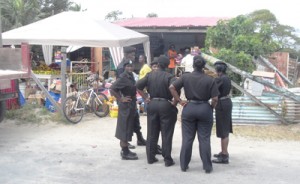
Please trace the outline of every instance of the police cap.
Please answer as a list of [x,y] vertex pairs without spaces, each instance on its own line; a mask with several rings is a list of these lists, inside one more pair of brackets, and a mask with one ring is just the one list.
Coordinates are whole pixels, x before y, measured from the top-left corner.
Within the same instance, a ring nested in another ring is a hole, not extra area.
[[170,64],[170,61],[168,57],[163,55],[162,55],[158,57],[157,61],[160,66],[160,67],[165,68]]

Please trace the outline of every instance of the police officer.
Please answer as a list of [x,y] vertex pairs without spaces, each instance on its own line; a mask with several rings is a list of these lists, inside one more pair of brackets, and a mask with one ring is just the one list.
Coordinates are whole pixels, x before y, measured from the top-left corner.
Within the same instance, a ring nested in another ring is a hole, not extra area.
[[[172,102],[172,96],[168,88],[172,81],[175,80],[174,76],[169,73],[165,71],[169,64],[169,59],[165,56],[160,56],[157,61],[158,63],[158,70],[154,72],[153,71],[149,73],[142,79],[137,82],[138,91],[147,102],[149,102],[148,106],[147,121],[147,143],[146,148],[147,160],[149,164],[157,162],[159,160],[154,156],[156,155],[158,139],[160,131],[162,136],[162,155],[164,158],[166,168],[175,164],[171,155],[172,145],[172,140],[174,132],[175,124],[177,120],[177,113],[178,111],[174,102]],[[150,96],[150,100],[143,91],[146,87]]]
[[133,74],[133,70],[132,61],[127,61],[123,63],[125,70],[120,76],[112,85],[110,88],[110,91],[113,96],[115,96],[118,102],[118,116],[117,123],[116,132],[115,136],[120,140],[120,145],[122,149],[121,154],[122,159],[129,160],[134,160],[138,159],[136,153],[130,151],[128,147],[129,143],[128,142],[132,140],[133,131],[135,122],[137,108],[136,107],[136,91],[135,80]]
[[[117,79],[124,71],[124,63],[127,62],[131,61],[132,63],[135,59],[135,50],[137,50],[133,47],[124,47],[124,57],[121,62],[117,67]],[[137,145],[144,146],[146,145],[146,141],[143,137],[141,130],[140,121],[140,119],[138,111],[136,111],[134,129],[135,134],[136,132],[137,138]],[[132,149],[133,149],[136,147],[130,144],[129,143],[129,148]]]
[[[206,63],[205,59],[201,56],[194,56],[193,61],[193,66],[194,70],[192,73],[188,73],[184,74],[171,85],[170,88],[172,94],[175,100],[179,102],[184,107],[182,113],[182,145],[180,155],[180,163],[181,169],[184,173],[187,169],[191,159],[193,142],[197,133],[200,146],[199,147],[200,156],[203,163],[203,168],[207,174],[212,171],[211,150],[210,139],[213,122],[213,109],[217,104],[219,92],[218,91],[217,86],[213,78],[207,75],[202,71]],[[180,90],[183,86],[187,101],[181,100],[179,95],[176,90]],[[211,99],[211,103],[207,102]]]
[[229,133],[232,133],[232,102],[229,96],[229,95],[231,88],[231,81],[227,75],[226,76],[227,64],[221,61],[218,61],[214,63],[215,69],[218,75],[216,79],[216,83],[217,83],[220,94],[218,97],[219,100],[215,110],[216,124],[216,134],[218,138],[221,138],[221,152],[217,154],[214,154],[214,157],[216,157],[216,159],[212,160],[213,163],[228,164],[229,162],[228,143],[229,145]]

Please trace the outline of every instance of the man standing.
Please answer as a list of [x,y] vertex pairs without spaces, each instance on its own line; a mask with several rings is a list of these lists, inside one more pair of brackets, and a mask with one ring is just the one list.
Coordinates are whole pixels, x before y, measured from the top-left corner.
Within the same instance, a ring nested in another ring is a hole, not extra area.
[[168,51],[169,63],[168,68],[169,72],[173,75],[175,75],[175,71],[176,61],[177,53],[175,49],[175,45],[173,44],[171,44]]
[[[117,70],[117,79],[124,71],[124,63],[127,62],[131,61],[133,64],[133,62],[135,59],[135,50],[137,50],[133,47],[124,47],[124,58],[123,58],[121,63],[118,65]],[[136,133],[137,137],[137,145],[141,145],[142,146],[146,145],[146,141],[143,137],[141,130],[139,114],[137,110],[136,113],[134,127],[134,132]],[[136,147],[130,144],[129,143],[129,148],[132,149],[133,149]]]
[[185,51],[185,55],[181,62],[181,65],[185,67],[185,72],[191,72],[189,73],[193,72],[194,68],[193,67],[193,60],[194,56],[190,54],[192,53],[191,52],[189,48],[186,48]]
[[[160,56],[158,59],[158,70],[154,72],[151,72],[142,79],[138,81],[137,86],[138,92],[149,102],[148,106],[147,123],[147,141],[146,150],[148,163],[151,164],[156,162],[159,160],[154,156],[156,155],[158,139],[160,131],[162,135],[162,155],[164,158],[166,168],[175,164],[171,155],[172,145],[172,140],[178,111],[174,102],[171,102],[172,96],[168,88],[171,83],[175,78],[169,73],[165,71],[169,64],[169,58],[165,56]],[[150,96],[150,100],[143,91],[146,87]]]
[[116,132],[115,136],[120,140],[120,145],[122,149],[121,154],[122,159],[129,160],[134,160],[138,159],[136,153],[130,151],[128,147],[129,143],[128,142],[132,140],[133,130],[135,122],[137,108],[136,110],[136,91],[135,82],[133,74],[133,70],[132,61],[125,61],[123,64],[125,70],[113,84],[110,88],[110,91],[113,96],[115,96],[118,102],[118,116],[117,123]]
[[219,100],[215,110],[216,114],[215,113],[216,121],[216,133],[218,138],[221,138],[221,152],[218,154],[214,154],[214,155],[217,159],[213,159],[213,163],[228,164],[229,162],[228,143],[229,145],[229,133],[232,133],[232,102],[229,96],[229,95],[231,88],[231,81],[227,75],[226,74],[227,64],[221,61],[218,61],[214,63],[215,69],[218,75],[217,79],[216,80],[220,94],[218,97]]

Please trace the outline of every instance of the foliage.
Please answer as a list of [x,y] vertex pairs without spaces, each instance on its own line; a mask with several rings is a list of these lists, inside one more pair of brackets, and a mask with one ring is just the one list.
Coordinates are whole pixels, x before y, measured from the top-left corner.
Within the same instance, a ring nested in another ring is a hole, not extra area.
[[150,18],[153,17],[157,17],[159,16],[155,13],[149,13],[146,17]]
[[0,1],[2,24],[2,31],[4,32],[16,28],[35,22],[39,20],[61,12],[70,10],[75,11],[81,11],[81,6],[75,3],[68,0],[2,0]]
[[[258,10],[246,15],[241,15],[229,20],[220,20],[215,27],[208,28],[206,39],[206,49],[215,48],[218,52],[213,54],[214,56],[243,70],[251,73],[255,68],[255,66],[252,61],[255,57],[260,55],[267,56],[274,52],[281,51],[288,51],[293,53],[293,56],[297,56],[298,52],[294,48],[295,43],[299,43],[299,38],[294,33],[295,29],[289,26],[279,24],[274,14],[273,14],[268,10]],[[242,82],[242,78],[234,75],[233,80],[238,83]]]
[[38,0],[2,0],[0,1],[2,24],[2,31],[7,31],[33,22],[38,20],[38,18],[36,15],[40,14],[40,9]]
[[105,20],[114,21],[121,19],[118,17],[123,14],[123,12],[118,10],[114,10],[116,11],[112,11],[105,16]]
[[8,119],[14,120],[18,122],[16,123],[39,123],[51,121],[56,122],[60,122],[65,123],[68,121],[59,113],[52,113],[48,111],[45,107],[42,107],[38,105],[31,104],[27,104],[22,107],[23,108],[11,110],[6,111],[5,117]]

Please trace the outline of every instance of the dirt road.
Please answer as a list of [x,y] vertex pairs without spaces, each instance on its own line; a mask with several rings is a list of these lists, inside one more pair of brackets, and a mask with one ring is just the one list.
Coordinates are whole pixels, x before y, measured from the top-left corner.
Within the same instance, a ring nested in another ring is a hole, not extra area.
[[[192,160],[190,164],[190,168],[186,173],[181,172],[179,165],[179,157],[181,141],[181,130],[180,123],[177,123],[173,143],[173,157],[176,164],[170,168],[165,168],[162,156],[158,156],[159,162],[149,166],[146,161],[145,148],[138,146],[134,151],[140,156],[138,161],[125,161],[120,159],[119,141],[114,137],[116,118],[105,118],[85,117],[81,123],[74,125],[58,124],[60,123],[26,124],[19,125],[11,121],[5,121],[0,124],[0,184],[87,184],[120,183],[125,184],[154,183],[158,184],[173,183],[208,183],[251,184],[258,183],[267,184],[300,183],[300,143],[295,141],[272,141],[258,140],[232,135],[230,141],[230,165],[215,165],[212,174],[205,174],[202,169],[202,165],[198,152],[198,142],[195,140]],[[212,139],[212,153],[218,153],[220,143],[213,132]],[[146,136],[146,117],[142,116],[142,131]],[[135,136],[132,144],[137,142]]]

